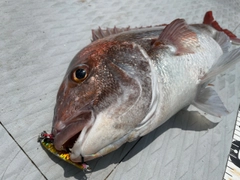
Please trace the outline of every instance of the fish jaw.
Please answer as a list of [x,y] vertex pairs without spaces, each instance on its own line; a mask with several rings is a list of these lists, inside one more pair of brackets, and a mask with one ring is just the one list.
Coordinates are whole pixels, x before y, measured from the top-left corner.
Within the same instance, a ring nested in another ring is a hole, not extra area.
[[76,142],[73,149],[74,149],[76,148],[77,149],[71,152],[70,157],[71,161],[76,162],[82,162],[82,157],[84,157],[84,162],[85,161],[89,161],[99,157],[101,157],[117,149],[122,145],[128,141],[128,134],[126,135],[114,142],[105,147],[97,152],[96,152],[92,154],[85,155],[83,156],[81,153],[81,151],[79,151],[80,143]]
[[[75,118],[70,120],[70,123],[66,124],[63,124],[62,120],[55,124],[55,125],[52,132],[53,132],[54,138],[54,145],[57,150],[62,151],[70,151],[73,146],[77,138],[81,137],[82,142],[83,141],[86,131],[90,128],[93,122],[94,118],[92,118],[92,112],[90,111],[85,111],[81,113],[80,114],[79,116]],[[60,129],[61,127],[61,130],[58,130]]]
[[[70,158],[73,162],[80,162],[82,161],[82,157],[84,157],[84,161],[88,161],[105,155],[117,149],[122,145],[127,142],[131,140],[132,141],[131,133],[135,128],[131,127],[131,124],[129,124],[129,127],[121,128],[118,127],[125,123],[118,119],[114,119],[107,114],[109,114],[109,110],[105,110],[107,111],[102,112],[98,115],[94,121],[94,123],[90,128],[86,127],[87,133],[85,134],[84,141],[82,139],[81,135],[79,136],[74,145],[71,151]],[[138,138],[140,136],[135,136],[134,139]]]
[[[74,145],[71,151],[70,157],[71,161],[76,162],[82,162],[82,156],[84,159],[84,161],[88,161],[105,155],[117,149],[122,145],[128,141],[128,136],[129,134],[124,131],[121,133],[116,134],[117,130],[116,132],[109,123],[105,126],[104,131],[104,132],[100,130],[102,129],[97,128],[98,124],[95,121],[96,125],[94,128],[94,123],[92,127],[88,129],[88,131],[85,136],[83,142],[81,136],[79,136]],[[104,123],[102,122],[109,122],[109,119],[101,119],[102,114],[95,120],[98,122],[103,125]],[[98,141],[95,140],[98,139]]]

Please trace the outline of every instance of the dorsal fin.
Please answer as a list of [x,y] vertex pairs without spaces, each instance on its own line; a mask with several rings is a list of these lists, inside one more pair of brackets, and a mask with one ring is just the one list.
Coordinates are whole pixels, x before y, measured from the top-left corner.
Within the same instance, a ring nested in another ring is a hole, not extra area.
[[97,40],[100,39],[107,37],[111,35],[118,34],[125,31],[128,31],[140,29],[156,27],[166,26],[168,24],[163,24],[159,25],[151,26],[142,27],[142,26],[140,27],[130,28],[130,26],[129,26],[125,28],[117,28],[116,26],[113,28],[101,29],[101,27],[100,27],[97,29],[93,29],[92,32],[92,42]]
[[102,38],[107,37],[114,34],[117,34],[124,31],[128,31],[130,30],[130,26],[129,26],[126,28],[117,28],[115,25],[114,28],[108,28],[104,30],[99,27],[98,29],[92,30],[92,42]]
[[208,13],[207,11],[204,17],[203,24],[206,24],[211,26],[218,31],[224,32],[230,39],[230,41],[231,39],[233,43],[236,44],[240,45],[240,38],[237,37],[237,36],[227,29],[223,29],[219,24],[218,22],[214,20],[214,18],[212,14],[212,11],[208,11]]
[[160,35],[158,39],[153,43],[153,49],[154,47],[169,46],[167,45],[174,46],[176,49],[175,54],[178,55],[190,53],[194,53],[196,48],[198,45],[198,41],[196,33],[189,29],[189,28],[185,20],[181,19],[176,19],[168,25],[167,25],[163,31]]

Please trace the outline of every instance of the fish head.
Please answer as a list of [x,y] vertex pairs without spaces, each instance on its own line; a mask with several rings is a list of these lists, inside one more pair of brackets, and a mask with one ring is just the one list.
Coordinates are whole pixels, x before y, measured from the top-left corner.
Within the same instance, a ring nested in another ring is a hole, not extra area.
[[71,62],[58,92],[53,121],[53,127],[52,132],[55,137],[54,141],[54,145],[57,150],[70,150],[70,159],[75,162],[81,162],[83,157],[86,161],[102,156],[116,149],[126,142],[131,141],[137,138],[138,134],[133,135],[132,133],[141,123],[148,112],[152,97],[151,88],[151,70],[149,62],[149,58],[143,49],[139,46],[133,43],[126,42],[104,41],[99,40],[90,44],[78,53]]

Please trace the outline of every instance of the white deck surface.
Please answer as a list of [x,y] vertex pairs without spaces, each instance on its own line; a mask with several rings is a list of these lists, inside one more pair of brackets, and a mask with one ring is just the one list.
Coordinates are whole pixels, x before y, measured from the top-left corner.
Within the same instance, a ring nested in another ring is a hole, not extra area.
[[[144,26],[168,23],[177,18],[184,18],[190,23],[201,23],[206,11],[212,10],[216,19],[225,28],[232,30],[240,23],[240,4],[238,0],[218,0],[206,1],[184,0],[180,1],[156,0],[149,1],[135,0],[114,0],[110,1],[96,0],[23,0],[19,1],[7,0],[0,0],[0,9],[0,104],[0,179],[30,179],[81,179],[136,180],[140,179],[187,180],[220,180],[223,176],[231,143],[236,114],[240,100],[240,63],[225,73],[218,76],[214,84],[217,91],[226,105],[232,111],[229,115],[220,119],[207,116],[210,120],[220,122],[216,124],[212,123],[196,112],[180,112],[166,123],[138,141],[126,144],[116,151],[98,159],[88,162],[94,171],[85,174],[80,170],[45,152],[37,141],[37,136],[44,130],[50,132],[56,95],[59,86],[65,73],[67,67],[74,55],[82,48],[91,42],[91,29],[99,27],[109,27]],[[234,32],[240,36],[240,27]]]

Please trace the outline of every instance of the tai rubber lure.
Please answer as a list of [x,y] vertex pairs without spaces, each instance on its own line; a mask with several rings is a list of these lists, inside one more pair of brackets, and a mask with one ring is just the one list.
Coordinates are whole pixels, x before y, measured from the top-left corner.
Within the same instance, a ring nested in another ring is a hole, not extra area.
[[43,131],[40,135],[38,139],[38,140],[44,148],[56,156],[57,156],[61,159],[81,169],[88,172],[91,171],[91,170],[88,164],[86,164],[83,160],[82,162],[84,163],[76,163],[71,161],[70,158],[70,154],[68,152],[60,151],[56,150],[53,144],[54,140],[54,138],[52,134],[49,134],[45,131]]

